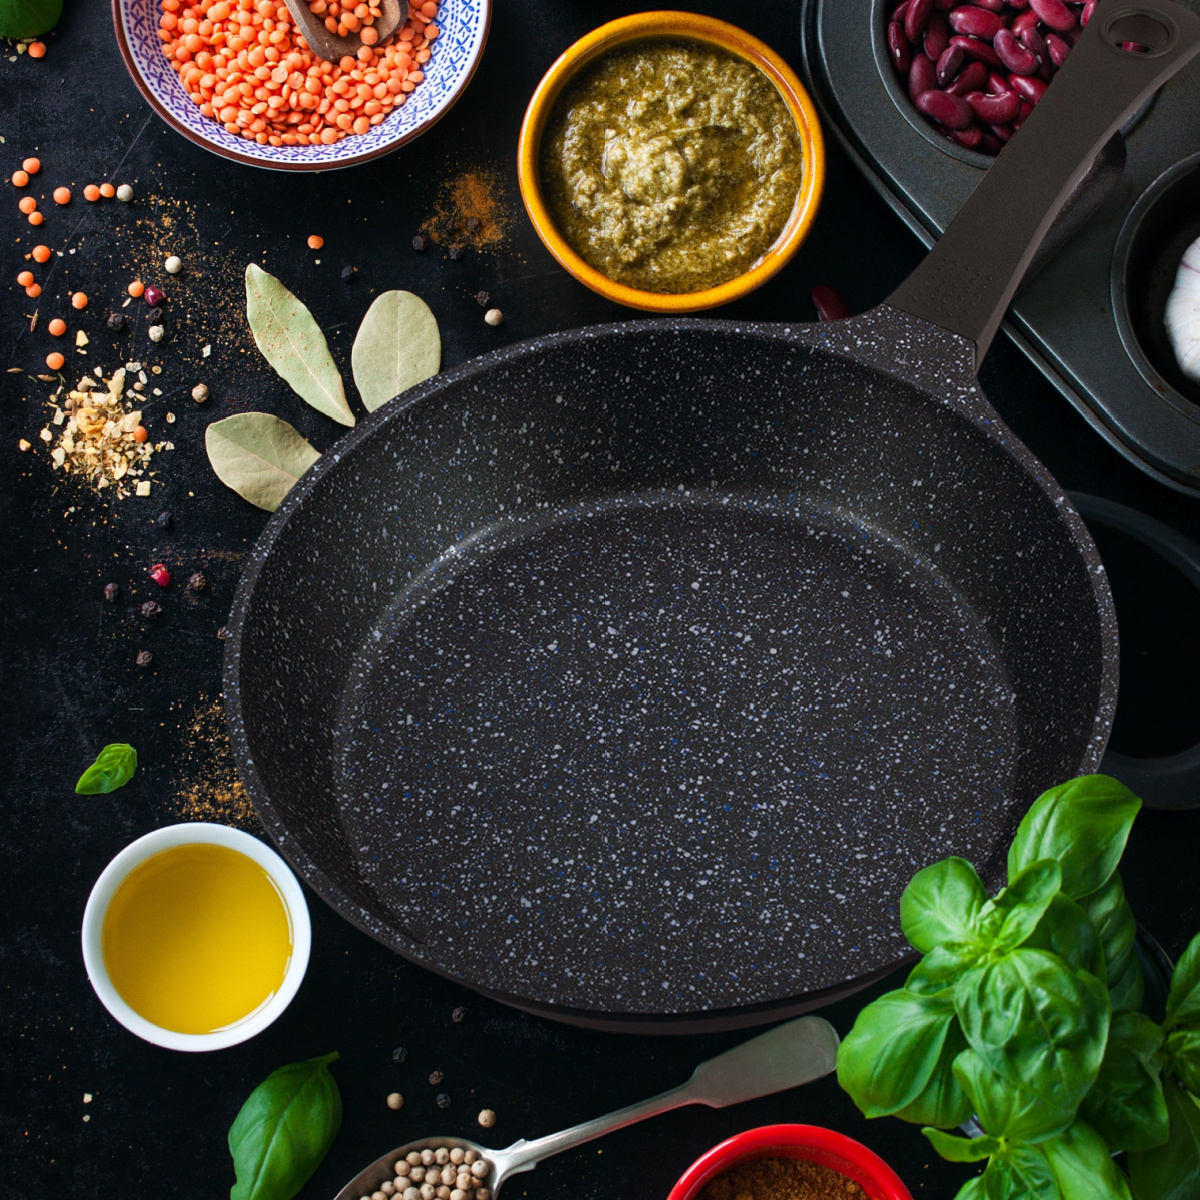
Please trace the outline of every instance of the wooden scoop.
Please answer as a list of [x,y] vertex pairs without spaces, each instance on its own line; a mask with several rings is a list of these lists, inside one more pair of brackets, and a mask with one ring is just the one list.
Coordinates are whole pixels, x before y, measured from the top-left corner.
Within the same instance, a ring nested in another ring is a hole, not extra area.
[[[297,27],[314,53],[325,60],[336,62],[345,56],[356,57],[363,43],[358,32],[343,37],[330,33],[325,25],[323,16],[318,16],[309,10],[308,0],[284,0]],[[376,44],[381,44],[399,28],[408,17],[409,9],[408,0],[377,0],[382,14],[371,27],[379,35]]]

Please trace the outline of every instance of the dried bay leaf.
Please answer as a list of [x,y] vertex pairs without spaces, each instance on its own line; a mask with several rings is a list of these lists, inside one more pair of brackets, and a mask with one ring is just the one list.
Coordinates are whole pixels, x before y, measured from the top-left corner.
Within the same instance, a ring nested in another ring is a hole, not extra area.
[[352,369],[355,382],[368,411],[374,411],[388,401],[439,372],[441,357],[441,340],[436,318],[424,301],[411,292],[392,290],[382,294],[372,303],[361,324],[352,349]]
[[211,465],[221,481],[251,503],[268,511],[275,511],[293,485],[321,456],[291,425],[271,414],[247,411],[208,425],[205,436],[206,448]]
[[247,318],[257,346],[272,367],[311,406],[343,425],[354,426],[355,418],[348,404],[340,375],[331,355],[325,338],[309,310],[277,279],[251,262],[246,270]]

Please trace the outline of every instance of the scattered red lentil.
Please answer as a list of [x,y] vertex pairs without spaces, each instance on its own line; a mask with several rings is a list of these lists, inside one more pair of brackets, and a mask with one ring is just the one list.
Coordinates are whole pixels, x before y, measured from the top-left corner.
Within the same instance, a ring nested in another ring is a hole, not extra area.
[[105,198],[113,198],[115,195],[115,187],[110,183],[104,183],[99,186],[100,194]]
[[65,360],[63,355],[58,352],[53,352],[47,356],[45,361],[48,368],[54,371],[58,371],[64,366]]
[[313,250],[320,250],[324,245],[324,237],[315,234],[309,236],[307,240],[308,247]]
[[18,274],[17,279],[18,284],[23,287],[27,287],[34,282],[34,277],[31,271],[27,270],[23,270]]
[[52,336],[59,337],[65,334],[67,327],[65,322],[60,318],[55,318],[50,321],[48,325],[48,331]]
[[23,196],[19,202],[18,208],[22,213],[29,214],[33,213],[37,207],[37,200],[32,196]]
[[[402,29],[380,45],[363,44],[356,59],[346,55],[336,65],[319,59],[295,30],[286,6],[273,0],[191,0],[161,0],[160,35],[166,55],[202,114],[220,122],[228,132],[265,145],[332,144],[351,134],[363,134],[380,122],[424,80],[423,65],[430,59],[429,45],[440,32],[423,10],[437,5],[414,6]],[[310,0],[310,9],[344,33],[370,27],[380,10],[371,3],[350,4],[349,0]]]
[[133,431],[134,440],[141,443],[147,442],[149,436],[148,432],[144,426],[139,425]]
[[72,307],[78,310],[86,308],[88,304],[88,298],[86,294],[82,292],[77,292],[72,295],[71,299]]
[[128,293],[131,297],[137,298],[141,297],[145,289],[144,284],[139,280],[134,280],[129,284],[127,289]]
[[27,172],[23,170],[18,170],[13,173],[11,180],[14,186],[22,188],[28,185],[29,181],[29,176]]
[[40,171],[41,167],[40,160],[35,157],[29,157],[24,160],[22,166],[25,171],[30,175],[35,175]]
[[70,190],[65,187],[59,187],[54,190],[53,194],[53,198],[56,203],[60,205],[67,205],[71,200],[72,196]]
[[35,210],[28,213],[27,219],[30,224],[34,226],[40,226],[44,220],[44,214]]
[[101,195],[99,187],[93,184],[89,184],[84,187],[84,197],[89,201],[95,201],[99,199]]
[[35,41],[29,45],[28,50],[29,56],[34,59],[39,59],[45,56],[46,52],[46,48],[45,44],[39,41]]
[[35,282],[25,287],[25,291],[27,296],[34,299],[38,298],[42,293],[42,287]]
[[51,256],[51,251],[49,247],[39,244],[32,249],[32,256],[35,262],[40,263],[44,263],[48,261]]

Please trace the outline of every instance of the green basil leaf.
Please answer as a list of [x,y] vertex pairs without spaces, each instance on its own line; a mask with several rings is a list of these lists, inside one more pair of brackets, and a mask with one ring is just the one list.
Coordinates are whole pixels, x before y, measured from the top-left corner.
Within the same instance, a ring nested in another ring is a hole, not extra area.
[[935,995],[952,990],[961,976],[978,964],[986,949],[978,942],[955,942],[942,943],[926,954],[910,973],[905,984],[905,989],[920,995]]
[[929,1140],[941,1158],[951,1162],[968,1163],[980,1161],[998,1152],[1002,1143],[996,1138],[986,1135],[975,1138],[958,1137],[935,1128],[925,1127],[921,1131]]
[[982,1178],[982,1193],[986,1200],[1061,1200],[1061,1194],[1049,1163],[1038,1147],[1018,1143],[1005,1147],[1002,1153],[992,1157]]
[[1134,947],[1136,935],[1136,921],[1126,898],[1120,873],[1115,871],[1101,888],[1078,901],[1087,914],[1101,942],[1105,959],[1108,985],[1111,989],[1125,974],[1129,961],[1136,958]]
[[950,1025],[936,1065],[926,1085],[915,1099],[891,1115],[911,1123],[942,1128],[953,1128],[969,1118],[973,1110],[972,1105],[954,1073],[954,1061],[967,1047],[957,1020],[953,1020]]
[[75,789],[76,794],[107,794],[127,784],[135,773],[137,765],[137,752],[130,744],[109,744],[104,747],[94,762],[83,774],[77,782]]
[[247,319],[257,347],[277,373],[312,407],[345,426],[353,426],[356,421],[347,401],[343,383],[323,333],[308,308],[275,277],[251,262],[245,272]]
[[1124,1013],[1113,1017],[1103,1062],[1095,1083],[1081,1106],[1080,1112],[1105,1140],[1111,1150],[1147,1151],[1164,1143],[1168,1136],[1168,1115],[1157,1061],[1163,1040],[1162,1030],[1152,1021],[1140,1013]]
[[971,938],[974,919],[987,901],[987,893],[975,869],[966,859],[951,857],[923,869],[914,876],[903,893],[900,906],[902,931],[916,950],[926,953],[943,941],[959,941]]
[[1200,1020],[1200,934],[1196,935],[1176,964],[1172,977],[1164,1029],[1169,1030],[1179,1023]]
[[1200,1194],[1200,1107],[1192,1096],[1172,1078],[1163,1080],[1164,1096],[1169,1115],[1169,1136],[1166,1144],[1151,1150],[1128,1155],[1129,1171],[1136,1200],[1195,1200]]
[[964,975],[955,988],[954,1005],[968,1043],[992,1070],[1037,1092],[1054,1108],[1076,1108],[1093,1084],[1103,1059],[1110,1017],[1108,993],[1101,982],[1086,973],[1071,970],[1059,957],[1042,950],[1020,948],[991,960]]
[[954,1060],[954,1073],[969,1100],[981,1126],[988,1134],[1012,1140],[1034,1143],[1062,1132],[1070,1126],[1076,1115],[1076,1107],[1069,1097],[1043,1095],[1036,1089],[1015,1082],[996,1073],[972,1050],[967,1049]]
[[1142,802],[1120,781],[1101,774],[1079,777],[1043,793],[1021,821],[1007,858],[1010,881],[1027,865],[1044,858],[1054,858],[1061,864],[1063,878],[1062,889],[1073,900],[1089,894],[1105,884],[1120,861],[1134,819]]
[[1200,1095],[1200,1027],[1191,1026],[1171,1032],[1167,1040],[1167,1053],[1171,1066],[1171,1070],[1190,1092]]
[[1060,890],[1062,882],[1061,868],[1055,859],[1044,859],[1033,863],[1021,870],[1012,881],[992,902],[994,917],[990,921],[987,915],[981,915],[981,921],[991,925],[997,923],[992,940],[992,950],[1001,954],[1021,946],[1038,925],[1044,913]]
[[238,1180],[230,1192],[231,1200],[291,1200],[324,1159],[340,1126],[342,1114],[341,1096],[327,1065],[339,1056],[337,1052],[285,1066],[271,1073],[248,1097],[230,1130],[228,1140]]
[[983,1177],[977,1176],[966,1182],[956,1195],[955,1200],[986,1200]]
[[1073,969],[1086,971],[1102,980],[1106,980],[1106,966],[1102,946],[1092,923],[1082,906],[1061,892],[1053,897],[1034,930],[1023,943],[1026,948],[1046,950],[1059,956]]
[[1056,1137],[1041,1143],[1038,1147],[1050,1165],[1063,1200],[1131,1200],[1128,1182],[1112,1160],[1109,1148],[1100,1134],[1085,1122],[1077,1120],[1068,1130]]
[[837,1059],[838,1081],[866,1117],[885,1116],[905,1107],[920,1095],[935,1069],[955,1011],[947,997],[921,997],[901,989],[886,994],[861,1010],[849,1035],[840,1043]]
[[41,35],[53,29],[61,16],[62,0],[0,0],[0,38],[13,39],[26,39]]

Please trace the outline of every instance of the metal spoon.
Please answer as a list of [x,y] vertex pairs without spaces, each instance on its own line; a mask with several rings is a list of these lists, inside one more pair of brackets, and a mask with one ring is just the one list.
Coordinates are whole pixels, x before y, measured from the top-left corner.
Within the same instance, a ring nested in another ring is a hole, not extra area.
[[484,1148],[464,1138],[434,1137],[413,1141],[380,1157],[339,1191],[335,1200],[356,1200],[373,1194],[384,1180],[394,1180],[394,1165],[410,1151],[439,1148],[473,1150],[491,1165],[490,1174],[478,1184],[490,1188],[493,1199],[509,1176],[531,1170],[543,1159],[639,1121],[695,1102],[719,1108],[779,1092],[824,1076],[834,1070],[839,1039],[833,1027],[821,1017],[805,1017],[783,1024],[697,1066],[688,1082],[648,1100],[534,1141],[520,1140],[502,1151]]
[[[324,18],[311,12],[307,0],[284,0],[293,19],[311,50],[322,59],[335,62],[346,56],[356,57],[363,43],[358,33],[343,37],[330,33],[324,23]],[[407,20],[409,13],[409,0],[379,0],[380,15],[371,27],[378,33],[377,44],[381,44]]]

